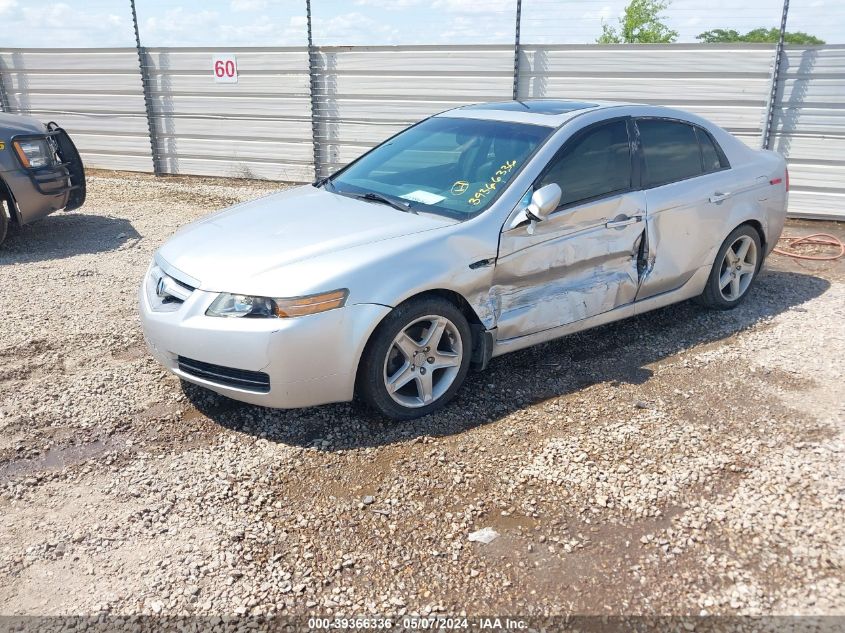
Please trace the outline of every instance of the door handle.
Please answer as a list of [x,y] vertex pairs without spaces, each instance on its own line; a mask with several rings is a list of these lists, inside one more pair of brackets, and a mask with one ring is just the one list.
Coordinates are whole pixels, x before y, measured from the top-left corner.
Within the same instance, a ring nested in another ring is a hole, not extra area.
[[642,221],[644,215],[635,215],[631,216],[621,216],[607,222],[605,225],[608,228],[614,228],[621,227],[633,224]]
[[729,192],[716,192],[708,198],[711,203],[717,203],[721,202],[730,197],[733,194]]

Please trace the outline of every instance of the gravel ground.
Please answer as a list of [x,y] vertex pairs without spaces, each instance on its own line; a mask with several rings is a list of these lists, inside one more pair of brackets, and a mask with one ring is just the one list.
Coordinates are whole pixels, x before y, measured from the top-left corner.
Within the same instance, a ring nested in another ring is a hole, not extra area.
[[[773,255],[744,306],[725,314],[686,303],[494,360],[488,372],[472,374],[458,399],[441,414],[409,423],[389,425],[355,403],[284,412],[253,408],[186,385],[162,371],[146,352],[138,322],[135,292],[154,249],[180,226],[223,206],[269,193],[278,187],[266,183],[93,173],[87,206],[15,231],[0,252],[0,614],[405,614],[409,613],[620,614],[845,614],[845,405],[842,360],[845,353],[845,263],[804,265]],[[845,230],[839,226],[791,222],[787,234]],[[499,535],[487,545],[468,536],[484,527]]]

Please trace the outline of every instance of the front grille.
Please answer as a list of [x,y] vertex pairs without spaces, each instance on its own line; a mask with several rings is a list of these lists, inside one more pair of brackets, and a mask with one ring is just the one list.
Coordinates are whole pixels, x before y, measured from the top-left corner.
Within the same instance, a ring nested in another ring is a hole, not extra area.
[[161,273],[159,277],[161,286],[159,288],[159,281],[156,282],[156,292],[163,303],[182,303],[197,289],[187,284],[179,281],[169,275]]
[[155,263],[151,268],[146,280],[146,291],[152,309],[157,312],[172,311],[178,310],[181,305],[189,298],[196,288],[175,278],[170,274],[165,274]]
[[270,389],[269,375],[263,372],[238,369],[221,366],[178,356],[178,365],[180,370],[189,375],[225,386],[261,393],[268,393]]

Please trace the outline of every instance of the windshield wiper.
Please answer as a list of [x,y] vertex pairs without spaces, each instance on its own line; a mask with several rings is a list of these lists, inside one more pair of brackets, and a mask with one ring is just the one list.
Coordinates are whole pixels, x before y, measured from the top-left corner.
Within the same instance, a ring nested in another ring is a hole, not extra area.
[[363,194],[354,196],[363,199],[388,204],[394,208],[404,212],[408,212],[416,214],[417,212],[410,207],[410,202],[406,203],[401,203],[376,192],[368,192]]
[[327,190],[330,189],[335,189],[334,185],[332,182],[332,176],[328,176],[315,180],[312,184],[314,187],[319,188],[325,186]]

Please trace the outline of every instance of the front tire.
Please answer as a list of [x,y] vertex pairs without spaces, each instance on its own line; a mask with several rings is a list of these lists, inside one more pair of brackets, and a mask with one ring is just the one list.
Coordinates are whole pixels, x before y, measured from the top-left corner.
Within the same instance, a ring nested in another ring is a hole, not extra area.
[[741,225],[728,236],[718,252],[704,291],[698,298],[699,302],[710,307],[722,310],[733,309],[745,299],[761,265],[763,255],[760,237],[757,231],[749,225]]
[[394,309],[376,329],[362,357],[359,375],[359,393],[369,405],[393,420],[407,420],[423,416],[442,408],[453,398],[464,381],[470,365],[472,344],[470,327],[463,313],[451,303],[439,297],[426,297],[407,302]]
[[4,204],[2,198],[0,198],[0,244],[3,243],[7,235],[9,223],[10,223],[9,218],[6,213],[6,209]]

